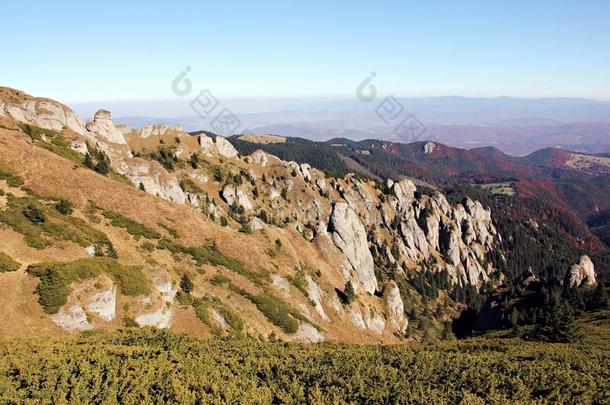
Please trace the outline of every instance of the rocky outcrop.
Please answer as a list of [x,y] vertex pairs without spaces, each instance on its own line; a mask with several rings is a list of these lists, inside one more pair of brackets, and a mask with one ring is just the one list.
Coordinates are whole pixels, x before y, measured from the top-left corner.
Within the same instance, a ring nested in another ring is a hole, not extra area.
[[178,126],[169,127],[169,126],[162,124],[158,124],[154,125],[144,126],[138,133],[139,138],[148,138],[154,136],[160,136],[165,135],[168,131],[172,131],[178,134],[187,134],[182,127]]
[[85,135],[87,131],[82,121],[72,110],[61,104],[51,100],[32,98],[23,94],[21,96],[27,99],[20,104],[4,103],[0,106],[0,114],[7,115],[20,122],[46,129],[57,131],[61,131],[67,128],[81,135]]
[[110,288],[98,292],[89,298],[89,302],[87,306],[87,312],[95,315],[105,321],[110,321],[114,319],[116,314],[116,287],[112,286]]
[[237,186],[230,185],[226,185],[222,191],[222,196],[225,201],[229,206],[236,204],[242,207],[247,210],[252,210],[253,207],[245,191],[241,187]]
[[373,294],[377,288],[377,281],[374,272],[374,267],[373,258],[369,249],[366,237],[366,231],[353,209],[345,203],[336,203],[331,214],[329,229],[332,234],[332,239],[336,246],[343,252],[356,274],[356,285],[365,291]]
[[145,297],[143,302],[150,304],[153,299],[157,302],[158,308],[154,311],[145,313],[135,317],[135,322],[140,326],[153,326],[159,328],[169,328],[173,317],[173,312],[170,306],[176,296],[177,290],[168,278],[168,274],[162,274],[157,276],[157,278],[154,282],[155,291],[153,296]]
[[238,153],[231,143],[221,136],[217,136],[213,139],[204,134],[197,135],[197,139],[202,151],[208,156],[211,156],[215,153],[222,157],[227,158],[233,158],[238,156]]
[[94,114],[94,119],[87,122],[86,126],[87,130],[101,137],[106,141],[118,144],[128,144],[122,132],[115,127],[112,121],[112,117],[110,112],[106,110],[99,110]]
[[88,152],[89,154],[88,148],[85,142],[79,141],[74,141],[70,143],[70,149],[79,153],[85,156]]
[[401,210],[407,210],[409,206],[413,201],[416,190],[415,186],[409,179],[405,179],[398,182],[394,183],[392,187],[392,191],[399,203],[397,207]]
[[71,305],[67,305],[63,307],[55,314],[51,315],[51,319],[59,326],[64,329],[71,331],[82,331],[92,329],[93,325],[88,321],[86,313],[80,303],[76,303]]
[[224,137],[217,136],[214,143],[219,154],[223,157],[228,158],[232,158],[238,156],[238,153],[231,143],[227,141]]
[[311,343],[318,343],[324,341],[324,336],[314,327],[308,323],[302,323],[299,327],[297,332],[292,336],[298,340]]
[[261,150],[257,150],[255,151],[249,155],[250,159],[251,162],[260,165],[264,167],[267,165],[269,159],[267,153]]
[[408,326],[408,320],[405,315],[404,308],[404,304],[400,294],[399,286],[393,281],[389,281],[384,289],[383,296],[385,301],[387,313],[387,318],[398,333],[405,333]]
[[596,279],[596,275],[594,265],[588,255],[582,255],[578,264],[574,264],[566,274],[566,284],[567,288],[571,289],[583,286],[592,286],[597,284]]
[[323,292],[314,281],[310,275],[306,275],[308,297],[312,302],[314,306],[316,311],[317,311],[321,318],[328,322],[330,320],[326,313],[322,304],[322,296]]
[[182,189],[177,179],[162,168],[157,162],[153,162],[138,158],[124,161],[127,168],[123,173],[136,187],[140,187],[141,183],[146,192],[183,205],[187,200],[187,196]]

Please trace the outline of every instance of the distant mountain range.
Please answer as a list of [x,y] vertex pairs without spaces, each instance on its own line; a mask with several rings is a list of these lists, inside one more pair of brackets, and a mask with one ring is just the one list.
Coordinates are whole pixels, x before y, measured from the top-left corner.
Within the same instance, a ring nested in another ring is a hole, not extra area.
[[[556,147],[590,153],[610,153],[610,102],[569,98],[527,99],[502,97],[494,98],[433,97],[429,98],[396,98],[402,117],[411,115],[421,122],[426,130],[416,138],[396,136],[396,123],[387,124],[376,112],[382,100],[366,103],[355,100],[246,100],[222,100],[221,106],[234,112],[241,123],[235,133],[271,133],[320,141],[341,137],[357,140],[370,139],[396,140],[409,143],[418,140],[433,140],[452,146],[467,148],[482,146],[494,146],[506,153],[521,156],[546,147]],[[197,116],[190,107],[190,100],[178,101],[160,101],[138,102],[138,110],[129,103],[106,103],[115,111],[119,111],[117,122],[139,127],[161,122],[172,125],[179,123],[187,130],[210,129],[215,112],[204,118]],[[90,105],[77,105],[76,110],[86,116],[92,113]],[[136,115],[143,110],[154,111],[153,115],[146,116]]]

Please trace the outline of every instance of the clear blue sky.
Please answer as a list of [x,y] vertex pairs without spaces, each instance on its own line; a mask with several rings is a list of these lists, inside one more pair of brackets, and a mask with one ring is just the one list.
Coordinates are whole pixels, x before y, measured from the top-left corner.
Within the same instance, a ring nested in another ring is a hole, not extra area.
[[192,66],[190,78],[197,89],[209,88],[219,97],[270,97],[353,96],[356,86],[371,72],[377,72],[375,84],[381,92],[407,96],[461,95],[465,96],[582,97],[610,100],[610,1],[451,1],[444,2],[372,1],[276,1],[182,1],[158,5],[150,1],[135,4],[127,1],[64,2],[5,2],[2,6],[3,49],[0,64],[0,84],[22,89],[34,95],[51,97],[65,102],[114,100],[171,99],[170,82],[186,66]]

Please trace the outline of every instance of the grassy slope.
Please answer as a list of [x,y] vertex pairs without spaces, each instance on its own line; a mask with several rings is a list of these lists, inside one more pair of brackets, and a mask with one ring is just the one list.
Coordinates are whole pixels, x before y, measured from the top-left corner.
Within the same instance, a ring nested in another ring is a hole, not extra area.
[[607,382],[610,377],[610,354],[607,340],[610,330],[610,311],[591,313],[585,322],[589,337],[583,344],[549,344],[525,342],[517,339],[481,338],[424,345],[362,346],[328,344],[306,345],[261,342],[253,339],[215,340],[204,342],[196,339],[153,330],[126,330],[111,334],[97,333],[85,335],[77,342],[34,340],[4,340],[0,346],[0,402],[19,402],[25,398],[52,402],[83,401],[191,403],[195,402],[322,403],[350,402],[363,403],[532,403],[537,402],[608,403],[610,396]]
[[[106,234],[116,249],[121,264],[128,266],[144,266],[145,273],[157,269],[164,269],[172,274],[176,283],[184,271],[195,277],[197,298],[210,292],[247,321],[246,334],[270,333],[274,331],[282,336],[281,330],[273,326],[252,301],[228,289],[226,285],[214,285],[209,281],[220,272],[230,277],[233,284],[254,294],[264,293],[242,274],[220,268],[214,263],[200,265],[186,255],[178,257],[165,249],[146,250],[141,246],[146,242],[156,243],[156,232],[167,238],[171,236],[166,227],[176,231],[183,246],[194,247],[216,243],[219,250],[229,257],[239,258],[247,269],[254,271],[274,271],[288,278],[300,265],[318,270],[326,277],[319,282],[336,285],[334,277],[339,277],[337,268],[323,258],[315,245],[307,242],[296,232],[288,228],[271,228],[265,236],[258,233],[248,235],[215,224],[188,206],[177,205],[145,193],[135,188],[81,167],[49,151],[29,144],[24,136],[15,131],[0,129],[0,164],[13,170],[24,182],[23,187],[40,196],[51,196],[71,201],[75,210],[74,215],[87,221],[90,226]],[[28,265],[46,262],[65,262],[87,257],[82,248],[70,241],[60,241],[39,250],[29,247],[18,233],[9,228],[0,226],[0,250],[23,265],[20,271],[0,275],[0,307],[5,308],[0,314],[0,334],[4,336],[47,335],[64,336],[63,332],[48,319],[36,301],[35,288],[38,281],[24,272]],[[342,321],[331,314],[334,324],[323,326],[327,339],[356,343],[376,341],[396,341],[393,336],[378,337],[372,334],[355,333],[355,327],[348,321]],[[174,330],[204,337],[209,335],[209,330],[200,327],[193,308],[178,306],[172,326]],[[272,259],[266,252],[274,246],[275,239],[282,239],[284,246],[280,254]],[[309,305],[308,299],[295,289],[292,293],[291,305],[304,304]],[[139,232],[129,232],[133,227],[122,218],[128,218],[147,227]],[[118,302],[119,317],[109,327],[113,329],[121,326],[123,302]],[[99,208],[95,214],[98,222],[90,220],[91,201]],[[277,295],[271,285],[265,286]],[[105,215],[110,212],[122,215]],[[153,239],[146,239],[146,233]]]

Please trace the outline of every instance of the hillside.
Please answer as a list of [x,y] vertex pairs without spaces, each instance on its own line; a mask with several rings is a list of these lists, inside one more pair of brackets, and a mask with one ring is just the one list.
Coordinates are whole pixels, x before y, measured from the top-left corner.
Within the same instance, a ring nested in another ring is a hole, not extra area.
[[[368,177],[391,178],[404,176],[429,187],[439,187],[447,189],[466,183],[494,192],[516,193],[518,197],[534,199],[553,208],[559,209],[579,223],[581,231],[573,238],[585,240],[586,247],[603,250],[605,245],[596,237],[604,232],[598,225],[596,229],[587,227],[587,223],[601,211],[609,208],[610,182],[610,159],[601,155],[597,156],[551,148],[541,150],[524,157],[509,156],[492,147],[476,148],[469,150],[451,147],[435,142],[421,142],[406,144],[375,140],[355,141],[338,137],[322,144],[297,138],[287,138],[286,143],[271,148],[267,145],[241,141],[235,138],[229,138],[240,152],[246,152],[258,148],[302,162],[315,163],[318,167],[341,174],[354,171]],[[349,169],[332,163],[347,158],[353,163]]]
[[[92,329],[112,331],[127,326],[167,328],[201,337],[222,336],[278,337],[290,341],[368,343],[392,343],[436,339],[449,331],[464,309],[479,309],[489,293],[532,267],[552,289],[586,254],[592,261],[587,274],[570,282],[575,288],[596,277],[605,284],[608,273],[606,250],[596,253],[576,221],[555,209],[473,188],[443,191],[403,177],[400,170],[380,182],[373,163],[409,156],[424,171],[428,154],[456,169],[472,159],[471,153],[499,154],[493,151],[459,151],[440,145],[370,145],[369,153],[350,142],[322,144],[296,139],[254,135],[230,141],[208,132],[186,133],[180,126],[152,125],[139,129],[114,125],[110,111],[100,110],[85,123],[72,110],[56,101],[33,97],[13,89],[1,88],[0,107],[0,303],[6,310],[0,314],[0,334],[7,336],[45,335],[66,336]],[[345,167],[363,168],[363,175],[344,174]],[[320,164],[322,170],[298,161],[304,157]],[[520,169],[525,163],[510,161],[511,167]],[[483,163],[482,169],[498,163]]]
[[[109,111],[101,110],[85,124],[69,108],[51,100],[34,98],[18,91],[3,89],[0,163],[2,170],[1,252],[19,269],[1,274],[3,335],[54,334],[92,329],[115,329],[125,325],[167,327],[199,336],[241,334],[254,336],[274,334],[293,341],[394,342],[438,334],[463,305],[448,298],[448,287],[478,286],[498,276],[484,257],[499,241],[488,210],[472,199],[451,206],[441,193],[421,194],[409,180],[380,184],[351,176],[328,178],[315,168],[281,160],[260,150],[243,157],[224,138],[188,134],[179,127],[151,126],[139,130],[114,125]],[[409,326],[408,313],[420,317]],[[435,298],[424,297],[424,289]]]

